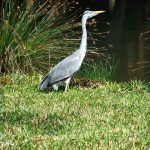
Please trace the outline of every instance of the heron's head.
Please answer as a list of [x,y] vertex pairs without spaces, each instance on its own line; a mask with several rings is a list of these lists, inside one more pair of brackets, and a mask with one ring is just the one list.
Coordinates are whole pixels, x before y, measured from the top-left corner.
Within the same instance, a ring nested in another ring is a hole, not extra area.
[[106,11],[91,11],[87,10],[89,11],[85,11],[83,15],[83,16],[87,18],[87,19],[95,16],[101,13],[104,13]]

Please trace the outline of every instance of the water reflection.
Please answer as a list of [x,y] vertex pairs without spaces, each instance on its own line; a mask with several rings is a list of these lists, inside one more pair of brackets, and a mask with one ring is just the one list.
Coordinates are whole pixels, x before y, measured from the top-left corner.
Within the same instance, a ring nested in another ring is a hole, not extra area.
[[140,38],[134,33],[132,33],[128,31],[125,32],[127,33],[126,35],[118,45],[119,46],[115,46],[114,51],[115,55],[115,59],[119,59],[120,61],[119,69],[118,74],[116,77],[116,80],[119,81],[126,81],[135,78],[144,80],[145,79],[149,79],[149,74],[147,74],[148,70],[147,69],[148,59],[150,62],[150,53],[149,51],[145,49],[145,44],[144,40]]
[[[145,48],[146,47],[146,43],[144,37],[145,36],[140,36],[141,34],[142,33],[148,30],[147,26],[148,24],[148,20],[147,20],[150,8],[150,5],[148,8],[145,0],[143,4],[142,1],[138,0],[135,8],[135,3],[132,1],[118,1],[113,15],[110,29],[111,31],[111,40],[114,46],[115,59],[119,59],[120,60],[120,64],[118,73],[116,77],[117,82],[118,81],[126,81],[130,79],[136,78],[141,79],[150,79],[150,73],[148,73],[148,69],[147,65],[150,60],[150,51]],[[149,25],[150,27],[150,23],[149,21]],[[150,71],[150,66],[149,69]]]

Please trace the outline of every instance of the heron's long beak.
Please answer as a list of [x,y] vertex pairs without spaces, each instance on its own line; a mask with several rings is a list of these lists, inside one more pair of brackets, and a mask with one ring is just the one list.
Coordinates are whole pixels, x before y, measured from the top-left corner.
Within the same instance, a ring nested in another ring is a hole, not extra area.
[[96,14],[104,13],[106,11],[103,10],[101,11],[95,11]]

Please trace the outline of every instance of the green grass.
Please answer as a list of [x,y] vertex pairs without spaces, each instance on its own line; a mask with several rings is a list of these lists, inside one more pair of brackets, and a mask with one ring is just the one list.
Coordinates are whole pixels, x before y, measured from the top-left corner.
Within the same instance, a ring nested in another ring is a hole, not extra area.
[[29,76],[19,75],[8,75],[0,78],[1,87],[0,92],[1,96],[0,103],[0,149],[21,149],[19,150],[34,149],[93,149],[150,149],[150,95],[149,91],[150,91],[149,83],[146,84],[136,80],[129,83],[117,83],[107,82],[99,87],[94,89],[90,88],[72,87],[67,93],[59,92],[54,92],[46,93],[37,91],[37,85],[39,81],[40,75]]
[[110,81],[114,79],[115,74],[117,70],[118,64],[118,62],[114,62],[113,60],[108,60],[106,59],[102,61],[99,60],[94,62],[84,63],[81,68],[79,73],[79,77],[83,77],[88,79],[97,80],[101,80]]

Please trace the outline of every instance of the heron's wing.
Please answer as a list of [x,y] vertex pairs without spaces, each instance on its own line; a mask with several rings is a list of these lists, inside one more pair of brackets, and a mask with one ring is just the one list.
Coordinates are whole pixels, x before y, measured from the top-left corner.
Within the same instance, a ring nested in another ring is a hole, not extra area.
[[55,65],[53,69],[52,67],[52,69],[49,73],[48,75],[50,80],[50,82],[49,80],[50,84],[57,82],[58,82],[67,78],[71,76],[77,71],[78,71],[81,65],[83,59],[76,53],[74,53],[74,54],[67,57],[56,65],[56,67]]

